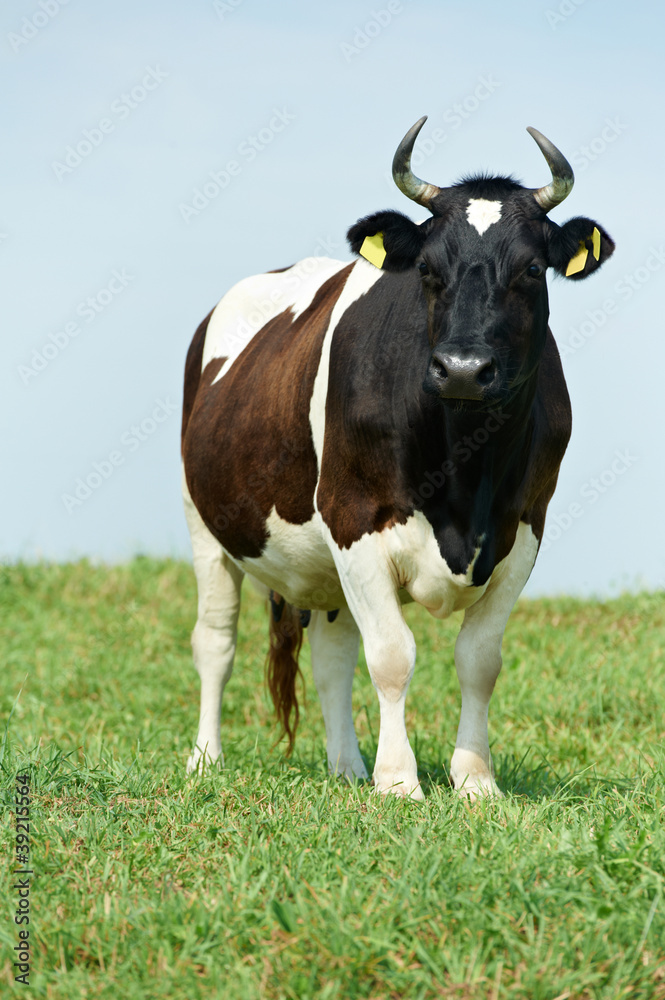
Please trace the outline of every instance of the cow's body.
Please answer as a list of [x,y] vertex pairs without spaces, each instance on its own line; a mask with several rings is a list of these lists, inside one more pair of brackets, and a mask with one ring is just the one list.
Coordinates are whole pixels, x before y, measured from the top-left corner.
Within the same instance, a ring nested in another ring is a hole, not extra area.
[[[246,572],[296,607],[313,612],[309,629],[315,682],[324,708],[330,769],[351,776],[366,777],[351,718],[351,687],[360,634],[382,714],[374,781],[380,790],[421,797],[415,762],[404,727],[404,702],[415,661],[415,644],[400,605],[415,600],[440,619],[462,609],[466,613],[454,654],[462,691],[462,713],[451,771],[454,785],[472,795],[496,791],[488,745],[487,709],[501,662],[501,641],[507,618],[533,567],[547,509],[570,432],[570,406],[557,350],[547,325],[546,289],[507,287],[498,305],[496,249],[507,236],[498,231],[503,202],[487,194],[512,196],[511,181],[483,182],[482,197],[462,197],[473,238],[457,256],[464,264],[457,275],[468,291],[460,297],[423,290],[423,266],[404,265],[402,245],[388,257],[385,271],[362,259],[351,264],[314,257],[285,270],[245,279],[228,293],[196,332],[187,361],[183,426],[184,494],[199,589],[199,617],[193,639],[195,660],[202,680],[201,721],[190,768],[220,757],[220,697],[232,668],[240,584]],[[501,342],[490,359],[477,361],[470,390],[468,352],[438,355],[433,327],[447,329],[445,347],[467,323],[485,328],[501,308],[517,329],[526,306],[536,346],[519,346],[519,364],[501,356]],[[428,239],[415,227],[405,235],[419,246]],[[407,225],[383,215],[382,228]],[[458,378],[457,396],[441,401]],[[492,240],[482,237],[494,225]]]

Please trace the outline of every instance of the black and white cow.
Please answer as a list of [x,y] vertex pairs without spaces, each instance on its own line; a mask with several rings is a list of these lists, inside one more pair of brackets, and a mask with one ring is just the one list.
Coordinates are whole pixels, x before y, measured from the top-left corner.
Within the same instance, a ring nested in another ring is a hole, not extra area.
[[611,255],[615,245],[599,223],[580,217],[559,226],[547,217],[573,187],[573,172],[563,155],[538,131],[529,129],[551,168],[552,180],[540,189],[526,189],[510,178],[477,176],[444,189],[421,181],[410,170],[411,152],[424,117],[408,132],[394,156],[393,176],[402,191],[432,214],[419,225],[397,211],[382,211],[358,221],[349,231],[350,246],[361,257],[352,263],[313,257],[281,271],[246,278],[230,290],[198,328],[187,357],[182,440],[184,496],[199,592],[198,618],[193,635],[194,660],[201,679],[201,720],[189,770],[221,758],[220,721],[222,694],[233,665],[241,581],[245,572],[272,590],[273,628],[269,682],[291,744],[297,658],[303,622],[308,619],[314,677],[326,725],[328,762],[332,772],[366,778],[352,720],[352,682],[361,637],[380,708],[380,731],[373,780],[377,790],[422,798],[415,760],[404,725],[405,700],[416,659],[416,642],[402,615],[402,604],[416,600],[438,618],[465,610],[454,653],[463,701],[451,772],[455,788],[472,797],[498,793],[488,742],[488,705],[501,665],[501,641],[509,614],[532,570],[571,426],[569,399],[556,346],[548,325],[547,268],[574,280],[587,277]]

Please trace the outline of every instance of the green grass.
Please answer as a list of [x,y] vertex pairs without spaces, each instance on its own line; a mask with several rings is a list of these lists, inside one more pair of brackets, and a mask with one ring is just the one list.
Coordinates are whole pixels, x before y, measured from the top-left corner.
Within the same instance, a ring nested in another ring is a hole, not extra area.
[[[75,998],[318,998],[468,998],[472,999],[665,998],[665,665],[665,594],[639,594],[600,604],[567,599],[521,602],[510,620],[504,644],[504,666],[490,710],[490,731],[498,777],[507,799],[471,807],[451,794],[446,771],[457,727],[459,696],[451,651],[459,622],[437,623],[416,607],[406,609],[420,652],[408,703],[408,726],[426,793],[424,804],[379,797],[366,785],[350,786],[327,777],[322,720],[305,654],[306,699],[294,757],[285,761],[262,684],[268,616],[252,590],[245,594],[236,671],[227,690],[224,719],[225,770],[186,780],[183,768],[198,719],[198,684],[188,645],[196,609],[193,573],[186,564],[140,558],[126,566],[50,565],[4,567],[0,574],[3,651],[2,785],[4,801],[0,994],[71,1000]],[[31,976],[29,988],[13,981],[16,893],[12,887],[14,775],[29,767],[32,790]],[[378,709],[362,663],[355,688],[356,723],[362,750],[371,770],[378,731]]]

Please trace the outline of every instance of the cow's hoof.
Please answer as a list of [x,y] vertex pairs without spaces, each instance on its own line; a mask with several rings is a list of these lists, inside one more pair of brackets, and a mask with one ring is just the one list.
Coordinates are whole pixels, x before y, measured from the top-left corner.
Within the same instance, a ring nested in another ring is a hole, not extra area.
[[401,778],[394,776],[390,779],[379,779],[375,774],[372,782],[376,791],[384,795],[392,794],[405,798],[409,798],[415,801],[424,801],[424,794],[419,783],[411,778]]
[[491,798],[504,798],[495,780],[493,762],[490,752],[482,753],[459,747],[454,752],[451,763],[450,774],[455,791],[460,797],[474,802],[480,799]]
[[344,778],[350,781],[368,779],[368,773],[362,758],[354,758],[348,763],[340,760],[333,762],[329,762],[329,770],[331,774],[340,778]]
[[218,769],[222,767],[224,762],[221,753],[216,756],[195,749],[188,759],[186,766],[186,772],[188,775],[197,774],[202,774],[213,769]]
[[481,799],[495,798],[494,799],[504,798],[504,794],[500,790],[492,776],[488,776],[471,778],[468,775],[458,786],[456,782],[454,788],[455,792],[460,798],[475,802]]

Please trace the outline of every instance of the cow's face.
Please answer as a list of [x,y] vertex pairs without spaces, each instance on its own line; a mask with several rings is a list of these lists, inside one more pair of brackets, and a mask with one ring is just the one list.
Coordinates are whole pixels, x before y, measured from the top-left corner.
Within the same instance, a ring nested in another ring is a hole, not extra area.
[[[528,380],[537,367],[547,334],[548,306],[546,272],[549,267],[572,280],[584,278],[597,269],[614,250],[614,244],[603,228],[590,219],[576,218],[559,227],[547,218],[548,202],[537,195],[551,187],[534,192],[507,178],[478,178],[443,190],[426,184],[427,198],[419,198],[434,215],[420,226],[398,212],[380,212],[359,221],[348,232],[351,249],[362,254],[366,237],[386,250],[382,268],[391,271],[412,271],[426,306],[427,334],[432,352],[423,377],[425,390],[447,400],[500,404]],[[568,188],[572,187],[572,170]]]

